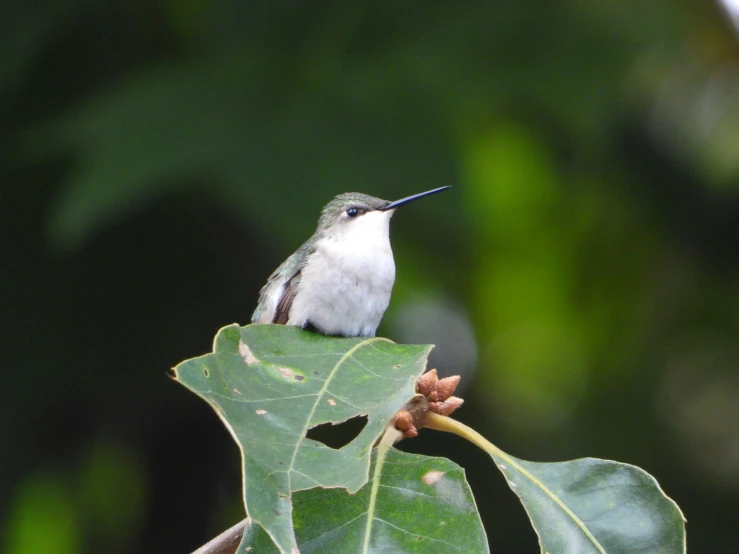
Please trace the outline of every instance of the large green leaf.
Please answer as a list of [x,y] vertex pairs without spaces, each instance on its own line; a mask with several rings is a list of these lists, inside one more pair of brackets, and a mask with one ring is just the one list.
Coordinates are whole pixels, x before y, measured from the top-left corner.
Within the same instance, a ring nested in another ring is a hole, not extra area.
[[[250,325],[242,328],[232,325],[220,330],[215,340],[213,353],[183,362],[174,369],[177,380],[207,401],[214,408],[234,437],[242,451],[245,505],[249,517],[263,527],[283,553],[296,549],[292,516],[292,492],[315,487],[343,487],[353,493],[367,483],[371,448],[394,415],[415,394],[415,381],[424,369],[431,345],[399,345],[382,338],[348,339],[316,335],[291,326],[269,325]],[[354,440],[339,450],[305,437],[308,430],[322,423],[337,423],[365,413],[368,417],[366,425]]]
[[678,506],[664,494],[653,477],[638,467],[612,461],[590,458],[554,463],[540,463],[521,460],[500,452],[492,455],[512,489],[519,497],[538,535],[542,553],[557,554],[680,554],[686,551],[684,519]]
[[[295,511],[294,516],[298,544],[301,554],[335,552],[358,553],[380,552],[405,553],[423,552],[424,554],[457,552],[481,554],[489,551],[484,530],[462,468],[447,459],[425,457],[391,449],[379,471],[357,494],[351,495],[345,491],[319,488],[301,492],[294,496]],[[238,553],[270,554],[277,551],[262,529],[255,524],[246,527]],[[377,459],[373,455],[373,469]]]

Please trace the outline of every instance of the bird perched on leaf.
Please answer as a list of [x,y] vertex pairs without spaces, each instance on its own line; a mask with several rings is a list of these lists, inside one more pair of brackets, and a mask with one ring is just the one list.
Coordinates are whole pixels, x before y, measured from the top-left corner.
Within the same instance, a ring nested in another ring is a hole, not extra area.
[[395,265],[389,238],[389,223],[395,209],[417,199],[446,190],[448,186],[431,190],[392,202],[360,193],[345,193],[337,196],[323,208],[315,233],[272,274],[261,291],[258,305],[252,317],[252,322],[294,325],[328,335],[351,337],[373,337],[389,303],[395,276]]

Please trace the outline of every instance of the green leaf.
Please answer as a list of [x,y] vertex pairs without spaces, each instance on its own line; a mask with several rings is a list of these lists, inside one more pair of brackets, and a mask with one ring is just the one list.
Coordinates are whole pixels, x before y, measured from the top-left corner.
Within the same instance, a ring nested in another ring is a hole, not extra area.
[[[346,552],[357,553],[380,552],[406,553],[421,552],[425,554],[458,552],[475,554],[489,552],[484,530],[462,468],[447,459],[414,455],[391,449],[377,475],[355,495],[349,495],[346,491],[317,488],[294,495],[295,512],[294,517],[298,544],[301,554],[332,552]],[[238,552],[268,554],[277,551],[259,525],[247,526]],[[372,490],[376,490],[376,502],[371,502]],[[370,535],[366,537],[368,526]]]
[[[431,345],[398,345],[384,338],[340,338],[317,335],[291,326],[271,325],[231,326],[220,329],[215,340],[213,353],[183,362],[175,368],[176,379],[208,402],[227,426],[242,451],[245,506],[249,517],[263,527],[283,553],[296,549],[292,517],[292,492],[315,487],[343,487],[354,493],[367,482],[372,447],[396,412],[415,395],[415,381],[424,369]],[[367,424],[354,440],[338,450],[306,437],[307,430],[320,424],[341,422],[360,415],[368,415]]]
[[680,554],[686,552],[684,518],[676,503],[665,495],[654,478],[640,468],[619,462],[590,458],[554,463],[539,463],[520,460],[499,451],[493,458],[505,476],[511,489],[518,495],[538,535],[542,553],[621,554]]

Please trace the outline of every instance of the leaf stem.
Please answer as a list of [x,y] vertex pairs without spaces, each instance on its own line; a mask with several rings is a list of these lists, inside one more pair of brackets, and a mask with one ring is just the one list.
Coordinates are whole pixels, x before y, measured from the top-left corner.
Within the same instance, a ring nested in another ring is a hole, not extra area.
[[505,453],[486,439],[478,432],[462,423],[454,419],[429,411],[424,421],[424,427],[455,434],[471,442],[492,456],[493,455],[500,455],[507,457]]
[[386,429],[377,447],[377,454],[372,479],[372,483],[367,511],[367,523],[365,529],[365,535],[362,549],[362,553],[365,554],[369,552],[372,527],[376,503],[381,477],[382,468],[388,451],[393,444],[403,436],[402,432],[396,429],[392,422]]
[[545,494],[568,515],[597,550],[600,554],[606,554],[605,549],[592,534],[582,520],[566,505],[542,482],[527,470],[514,458],[506,453],[486,439],[480,433],[458,421],[429,411],[424,422],[424,427],[455,434],[473,443],[491,456],[495,462],[497,458],[504,461],[530,481]]
[[249,518],[247,517],[193,552],[192,554],[235,554],[237,551],[246,527],[251,524]]

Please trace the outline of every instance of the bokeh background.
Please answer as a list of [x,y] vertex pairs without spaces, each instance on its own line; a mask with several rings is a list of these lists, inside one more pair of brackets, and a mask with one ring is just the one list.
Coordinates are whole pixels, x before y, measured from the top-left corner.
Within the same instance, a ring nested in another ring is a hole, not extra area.
[[[455,2],[168,0],[5,0],[0,8],[0,220],[2,224],[2,361],[0,388],[0,548],[10,554],[187,553],[241,518],[238,451],[209,406],[168,378],[168,369],[185,358],[208,352],[216,329],[231,322],[247,323],[267,275],[313,231],[321,206],[339,192],[358,191],[392,199],[447,184],[452,190],[400,210],[391,225],[399,279],[380,333],[399,341],[437,344],[432,362],[444,374],[463,373],[466,403],[457,415],[513,455],[542,462],[592,456],[634,463],[652,473],[686,513],[691,553],[739,553],[739,42],[731,20],[719,5],[705,0],[512,0]],[[495,553],[535,553],[538,542],[520,505],[484,454],[456,438],[427,431],[402,449],[449,457],[466,468]]]

